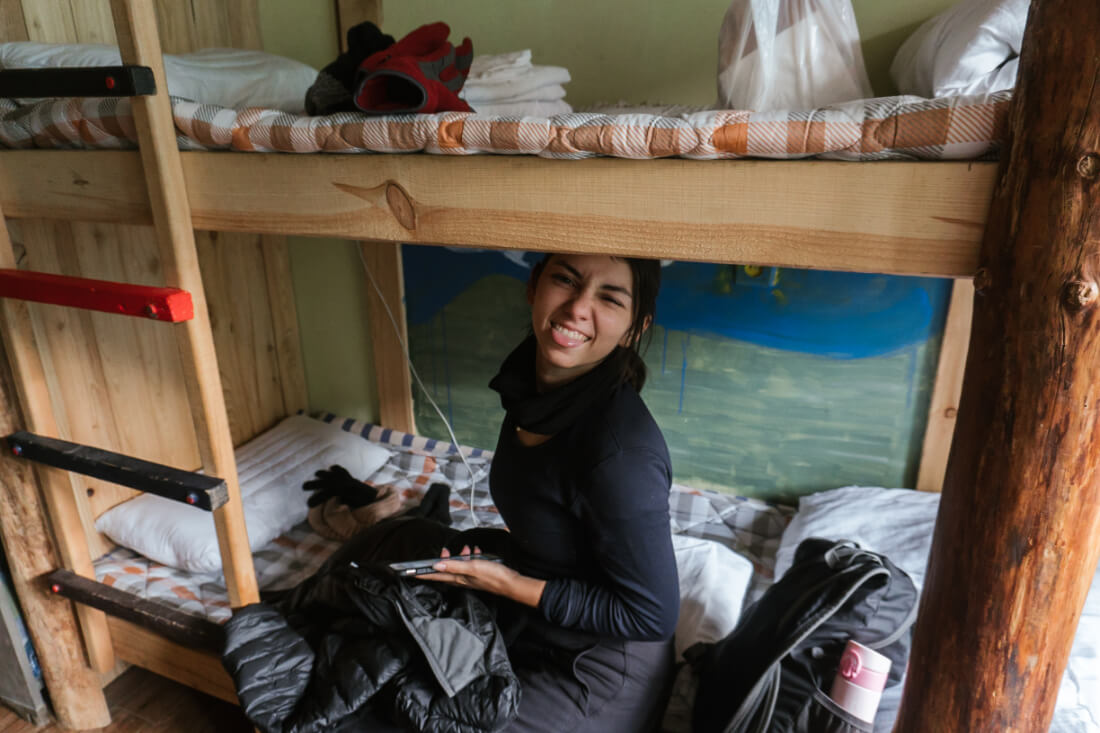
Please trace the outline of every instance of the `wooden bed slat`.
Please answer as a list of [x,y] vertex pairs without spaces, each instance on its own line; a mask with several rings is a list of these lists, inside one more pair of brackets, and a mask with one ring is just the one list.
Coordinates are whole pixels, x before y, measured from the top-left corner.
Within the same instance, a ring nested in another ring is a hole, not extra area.
[[174,680],[200,691],[230,702],[239,705],[234,683],[222,665],[220,655],[206,650],[191,648],[175,642],[134,623],[115,617],[108,617],[108,623],[112,637],[115,641],[116,652],[120,659]]
[[152,287],[100,280],[10,269],[0,269],[0,297],[13,298],[43,303],[81,308],[171,322],[185,321],[193,317],[193,306],[190,294],[177,288]]
[[191,472],[92,447],[33,434],[20,430],[5,439],[14,455],[53,467],[101,479],[184,503],[209,512],[224,505],[228,499],[226,484],[221,478]]
[[[193,225],[199,229],[528,250],[589,252],[711,262],[970,278],[977,269],[979,244],[997,167],[987,162],[694,161],[675,159],[640,161],[607,158],[573,161],[544,160],[532,156],[328,155],[302,156],[258,153],[188,152],[180,153]],[[140,159],[133,151],[4,151],[0,171],[0,204],[8,217],[41,217],[112,222],[150,223],[149,197],[141,185]]]
[[57,570],[47,576],[46,581],[51,587],[52,592],[81,604],[88,605],[114,617],[120,618],[143,627],[177,643],[192,648],[220,654],[224,641],[224,630],[221,626],[206,619],[182,612],[93,580],[82,577],[66,570]]

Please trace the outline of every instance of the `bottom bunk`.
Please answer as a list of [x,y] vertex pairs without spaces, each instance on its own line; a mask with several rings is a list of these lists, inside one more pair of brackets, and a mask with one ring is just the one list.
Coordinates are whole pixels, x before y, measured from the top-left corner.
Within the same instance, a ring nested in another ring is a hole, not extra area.
[[[674,485],[669,506],[682,596],[676,639],[677,662],[694,641],[716,641],[734,628],[743,608],[757,599],[790,566],[797,545],[809,536],[852,540],[891,559],[921,587],[940,496],[908,490],[849,486],[804,497],[797,508]],[[375,512],[371,518],[424,509],[426,489],[437,483],[450,488],[446,507],[432,507],[432,516],[449,515],[455,529],[503,525],[488,494],[489,450],[462,448],[462,456],[451,444],[328,415],[319,419],[293,416],[237,451],[248,526],[262,528],[252,546],[261,592],[290,588],[314,573],[342,542],[320,536],[313,528],[323,523],[327,535],[334,532],[319,504],[310,520],[304,483],[319,469],[341,464],[388,496],[385,512]],[[125,594],[134,606],[163,608],[163,615],[182,614],[196,622],[193,636],[153,632],[132,618],[110,617],[109,626],[117,657],[235,703],[235,686],[222,666],[215,632],[232,614],[220,571],[188,572],[173,565],[202,566],[209,548],[187,548],[196,538],[159,524],[158,498],[142,496],[105,513],[96,524],[112,538],[127,534],[127,543],[148,551],[148,556],[122,545],[95,561],[96,576],[106,595]],[[1100,733],[1100,580],[1089,594],[1058,697],[1052,731]],[[688,731],[694,693],[698,682],[688,664],[681,664],[663,722],[664,731]],[[903,684],[884,691],[874,730],[890,731],[898,710]],[[178,526],[179,504],[171,505]],[[262,536],[278,530],[272,540]]]

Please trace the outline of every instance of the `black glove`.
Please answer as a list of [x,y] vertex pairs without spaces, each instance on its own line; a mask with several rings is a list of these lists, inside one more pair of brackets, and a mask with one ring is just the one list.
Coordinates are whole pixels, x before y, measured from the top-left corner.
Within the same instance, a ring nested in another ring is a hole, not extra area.
[[359,67],[366,58],[394,44],[394,37],[384,33],[371,22],[365,21],[347,30],[348,49],[320,71],[317,78],[306,94],[305,106],[308,115],[325,115],[343,111],[353,111],[357,109],[353,101],[356,78]]
[[342,503],[353,509],[358,508],[377,500],[377,490],[369,484],[358,480],[351,476],[349,472],[341,466],[335,464],[328,469],[318,470],[315,474],[316,478],[303,483],[303,491],[312,492],[307,501],[309,507],[321,505],[333,496],[339,497]]
[[406,515],[417,516],[434,520],[450,527],[452,523],[449,506],[450,488],[447,484],[438,482],[430,485],[423,497],[420,504],[406,512]]

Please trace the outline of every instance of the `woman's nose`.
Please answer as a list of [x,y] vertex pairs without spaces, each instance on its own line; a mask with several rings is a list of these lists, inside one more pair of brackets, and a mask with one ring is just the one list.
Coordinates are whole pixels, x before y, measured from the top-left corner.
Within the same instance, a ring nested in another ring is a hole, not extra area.
[[584,320],[586,320],[590,317],[594,300],[594,295],[584,290],[580,290],[566,304],[567,311],[572,317]]

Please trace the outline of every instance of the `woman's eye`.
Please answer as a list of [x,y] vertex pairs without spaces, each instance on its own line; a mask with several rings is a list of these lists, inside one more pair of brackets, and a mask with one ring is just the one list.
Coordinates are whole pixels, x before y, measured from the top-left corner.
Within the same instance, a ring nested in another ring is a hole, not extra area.
[[555,281],[565,285],[572,285],[573,282],[572,279],[565,275],[559,274],[555,274],[552,276]]
[[609,296],[604,296],[604,300],[610,304],[615,305],[613,306],[623,307],[622,303],[613,297]]

